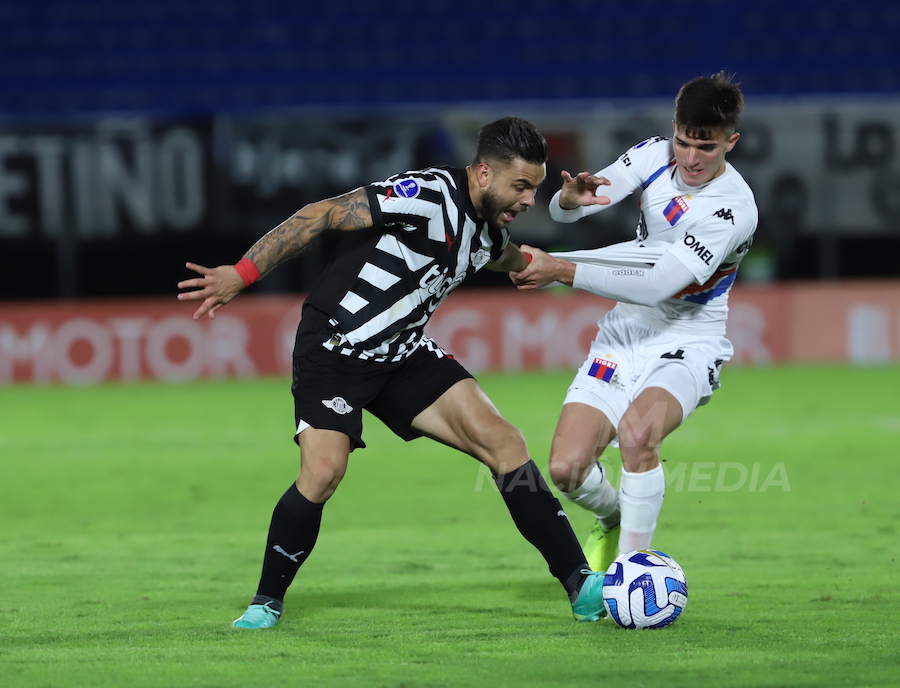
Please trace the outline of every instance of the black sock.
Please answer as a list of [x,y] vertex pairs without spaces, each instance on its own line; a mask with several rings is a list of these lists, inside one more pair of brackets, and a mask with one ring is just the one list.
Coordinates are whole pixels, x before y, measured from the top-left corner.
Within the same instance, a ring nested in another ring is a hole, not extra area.
[[286,592],[303,562],[307,559],[316,542],[319,531],[324,504],[317,504],[309,501],[297,490],[296,485],[291,485],[281,498],[274,509],[268,535],[261,576],[256,599],[263,598],[279,601],[283,600]]
[[547,562],[552,575],[559,579],[569,594],[577,591],[583,577],[577,574],[583,569],[589,568],[580,545],[558,500],[552,494],[534,462],[530,460],[517,470],[495,477],[495,481],[518,529],[527,540],[539,550]]

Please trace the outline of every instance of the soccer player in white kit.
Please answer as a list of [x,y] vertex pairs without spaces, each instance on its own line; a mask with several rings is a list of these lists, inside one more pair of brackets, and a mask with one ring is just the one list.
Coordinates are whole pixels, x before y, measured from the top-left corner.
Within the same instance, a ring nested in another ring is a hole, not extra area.
[[[605,570],[618,553],[650,547],[664,498],[665,478],[659,459],[660,443],[699,406],[707,402],[718,385],[719,367],[733,355],[733,347],[725,337],[728,295],[740,263],[751,244],[759,216],[751,189],[726,157],[741,136],[735,131],[743,108],[743,94],[731,78],[723,72],[684,83],[676,98],[672,138],[653,137],[636,145],[595,175],[562,173],[563,184],[549,204],[553,219],[568,223],[600,211],[640,189],[640,216],[635,240],[598,249],[549,254],[528,245],[521,248],[534,257],[526,269],[510,276],[521,291],[561,283],[619,302],[602,320],[588,356],[568,390],[552,443],[549,470],[554,483],[568,499],[593,512],[598,518],[584,549],[593,570]],[[619,491],[611,485],[598,459],[608,445],[618,443],[623,463]]]

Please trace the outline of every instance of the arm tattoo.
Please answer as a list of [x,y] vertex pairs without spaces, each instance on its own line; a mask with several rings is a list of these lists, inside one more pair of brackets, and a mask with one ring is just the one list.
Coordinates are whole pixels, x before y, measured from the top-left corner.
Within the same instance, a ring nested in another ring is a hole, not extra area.
[[325,230],[353,231],[374,226],[365,189],[360,188],[346,194],[307,205],[291,217],[280,224],[265,235],[251,247],[245,255],[256,265],[262,276],[281,264],[295,257]]
[[349,231],[371,227],[373,222],[367,195],[364,189],[359,189],[353,192],[331,199],[332,208],[329,214],[329,227]]

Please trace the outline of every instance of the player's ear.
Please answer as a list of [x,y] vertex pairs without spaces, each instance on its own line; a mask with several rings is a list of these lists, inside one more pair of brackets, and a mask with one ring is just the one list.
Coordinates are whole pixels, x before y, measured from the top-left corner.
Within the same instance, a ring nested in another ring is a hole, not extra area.
[[735,132],[730,136],[726,145],[726,153],[730,152],[733,149],[740,137],[740,132]]
[[478,182],[481,188],[486,188],[490,183],[493,171],[488,163],[483,161],[478,163],[476,170]]

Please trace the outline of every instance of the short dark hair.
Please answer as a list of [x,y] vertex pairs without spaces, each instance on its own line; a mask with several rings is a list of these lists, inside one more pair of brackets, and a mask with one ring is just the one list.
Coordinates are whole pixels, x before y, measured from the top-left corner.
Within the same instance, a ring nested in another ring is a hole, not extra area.
[[734,133],[744,107],[743,96],[738,84],[733,81],[734,76],[721,71],[711,76],[698,77],[684,84],[676,95],[674,120],[677,126],[684,127],[686,135],[701,139],[712,139],[717,131],[723,131],[728,135]]
[[495,162],[508,163],[519,157],[529,163],[544,164],[549,156],[547,142],[532,123],[519,117],[507,116],[484,125],[480,130],[474,164],[482,162]]

